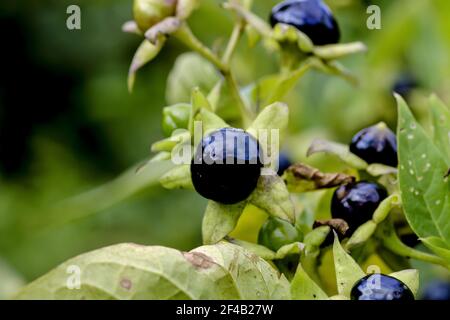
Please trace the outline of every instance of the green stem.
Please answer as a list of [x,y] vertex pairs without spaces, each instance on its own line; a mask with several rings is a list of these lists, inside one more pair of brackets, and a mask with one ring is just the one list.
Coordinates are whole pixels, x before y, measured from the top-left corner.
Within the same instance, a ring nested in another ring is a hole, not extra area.
[[395,231],[392,221],[389,220],[384,222],[379,230],[377,235],[381,242],[383,247],[398,255],[405,257],[439,265],[443,266],[448,269],[450,267],[448,263],[443,259],[437,256],[417,250],[407,246],[400,240]]
[[231,59],[236,49],[242,34],[243,29],[245,24],[243,20],[240,20],[234,27],[222,59],[222,62],[226,65],[230,65]]
[[[178,39],[193,50],[197,52],[214,65],[220,72],[223,76],[230,90],[230,92],[237,104],[241,113],[242,120],[245,127],[249,125],[254,117],[251,111],[247,107],[240,93],[239,87],[231,71],[229,64],[224,62],[195,36],[187,24],[185,24],[174,34]],[[237,40],[231,39],[230,52],[234,51],[233,47],[237,45]]]
[[180,28],[174,35],[182,42],[191,49],[195,51],[201,55],[206,59],[212,63],[221,73],[228,72],[228,66],[223,63],[215,53],[214,53],[197,38],[192,32],[192,31],[187,24],[183,24]]

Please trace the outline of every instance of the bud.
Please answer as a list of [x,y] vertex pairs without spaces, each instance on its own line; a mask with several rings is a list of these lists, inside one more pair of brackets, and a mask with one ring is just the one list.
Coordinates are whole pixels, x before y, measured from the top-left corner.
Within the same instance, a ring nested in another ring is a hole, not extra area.
[[144,32],[146,31],[159,22],[168,17],[175,15],[177,3],[177,0],[134,0],[133,10],[134,18],[140,30]]
[[188,104],[181,103],[170,106],[164,108],[163,113],[162,126],[165,136],[169,136],[177,129],[187,129],[188,127],[191,108],[192,107]]

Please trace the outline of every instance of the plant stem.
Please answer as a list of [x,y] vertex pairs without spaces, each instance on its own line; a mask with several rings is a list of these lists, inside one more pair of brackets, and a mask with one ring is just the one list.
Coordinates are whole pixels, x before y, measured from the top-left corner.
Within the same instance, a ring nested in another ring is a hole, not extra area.
[[187,24],[183,24],[180,28],[174,35],[182,42],[191,49],[195,51],[201,55],[206,59],[212,63],[221,73],[228,72],[228,68],[219,58],[215,53],[214,53],[206,46],[193,34],[191,30]]
[[412,248],[407,246],[400,240],[395,231],[392,221],[388,220],[382,224],[377,232],[377,235],[381,242],[383,247],[398,255],[409,258],[420,260],[426,262],[435,264],[440,265],[448,269],[450,269],[448,262],[441,258],[432,254],[426,253]]
[[[252,113],[247,107],[240,93],[239,87],[231,71],[229,63],[225,63],[196,37],[192,32],[188,25],[184,24],[175,34],[176,37],[191,49],[197,52],[214,65],[220,72],[223,76],[229,88],[231,95],[238,105],[244,126],[247,127],[251,122],[254,117]],[[238,35],[237,31],[232,33],[232,37],[230,40],[229,52],[230,58],[239,39],[241,31],[240,30]]]
[[222,58],[222,62],[226,65],[230,65],[231,59],[241,37],[244,26],[245,25],[243,20],[240,20],[234,27],[228,43],[224,54]]

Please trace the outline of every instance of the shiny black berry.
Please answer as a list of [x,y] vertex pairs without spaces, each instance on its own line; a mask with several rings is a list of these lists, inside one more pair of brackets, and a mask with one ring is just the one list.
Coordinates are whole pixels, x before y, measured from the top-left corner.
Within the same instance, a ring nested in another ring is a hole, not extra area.
[[302,234],[292,225],[286,221],[276,218],[269,218],[260,229],[258,237],[258,243],[274,251],[276,251],[283,246],[289,244],[302,240]]
[[231,128],[225,128],[214,132],[205,137],[197,148],[195,155],[191,163],[191,173],[193,185],[199,194],[208,199],[225,204],[234,204],[246,199],[253,191],[256,187],[261,171],[262,165],[260,153],[261,149],[257,140],[249,134],[242,130]]
[[450,282],[440,281],[436,281],[432,282],[426,286],[422,295],[422,300],[432,300],[449,301],[450,299]]
[[390,300],[394,300],[411,301],[415,300],[412,291],[401,281],[393,277],[381,274],[373,274],[364,277],[354,285],[351,291],[351,300],[371,300],[375,301]]
[[361,181],[363,182],[352,183],[340,186],[333,194],[331,205],[331,211],[333,219],[342,219],[346,221],[349,227],[349,229],[346,234],[348,235],[354,232],[358,227],[372,218],[374,212],[382,201],[388,196],[386,189],[377,183],[367,182]]
[[292,165],[292,163],[289,158],[287,154],[283,152],[280,152],[279,157],[278,174],[280,176],[282,176],[285,171]]
[[396,135],[383,123],[382,123],[366,128],[357,133],[353,138],[350,145],[350,151],[370,164],[377,163],[395,167],[398,165],[397,147]]
[[337,23],[331,11],[326,4],[323,3],[322,0],[288,0],[280,3],[273,8],[271,13],[270,20],[272,27],[279,23],[291,25],[306,34],[312,41],[316,45],[334,44],[339,42],[340,36],[340,31]]

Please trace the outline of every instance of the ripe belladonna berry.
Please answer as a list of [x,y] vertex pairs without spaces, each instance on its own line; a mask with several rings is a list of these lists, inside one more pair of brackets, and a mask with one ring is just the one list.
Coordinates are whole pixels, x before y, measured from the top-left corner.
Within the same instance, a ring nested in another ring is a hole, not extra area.
[[396,300],[411,301],[415,300],[412,291],[401,281],[393,277],[382,274],[372,274],[364,277],[357,282],[353,287],[351,291],[351,300],[371,300],[375,301],[392,300]]
[[292,225],[286,221],[276,218],[269,218],[262,226],[259,232],[258,239],[258,243],[274,251],[276,251],[283,246],[292,243],[302,240],[302,234]]
[[353,138],[350,145],[350,151],[370,164],[377,163],[395,167],[398,165],[397,147],[396,135],[383,123],[382,123],[366,128],[357,133]]
[[425,288],[422,294],[422,300],[430,300],[449,301],[450,299],[450,282],[441,280],[439,281],[434,281],[428,284]]
[[363,182],[352,183],[340,186],[333,194],[331,205],[331,211],[333,219],[342,219],[346,221],[349,227],[349,229],[345,235],[349,235],[355,231],[359,226],[371,219],[373,214],[380,204],[388,195],[386,189],[377,183],[367,182],[361,181]]
[[327,5],[320,0],[288,0],[280,3],[273,8],[270,17],[270,22],[272,27],[279,23],[291,25],[306,34],[312,41],[316,45],[325,45],[338,43],[340,38],[340,32],[339,27],[331,11]]
[[262,163],[262,151],[258,142],[254,137],[242,130],[231,128],[223,128],[204,137],[197,149],[191,164],[191,175],[193,184],[197,192],[205,198],[224,204],[234,204],[244,200],[254,191],[261,173]]

